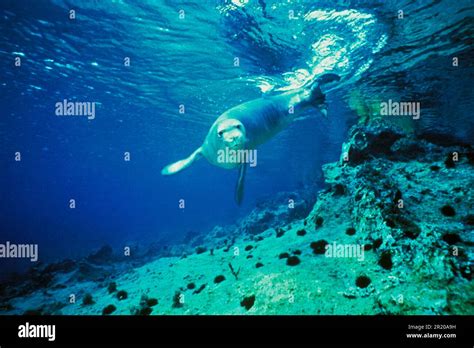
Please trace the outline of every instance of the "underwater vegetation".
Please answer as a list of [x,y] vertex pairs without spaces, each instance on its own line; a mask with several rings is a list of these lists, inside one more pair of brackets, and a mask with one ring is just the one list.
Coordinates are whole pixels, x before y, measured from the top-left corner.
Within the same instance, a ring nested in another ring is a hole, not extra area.
[[[474,312],[472,273],[473,250],[474,166],[472,145],[451,143],[441,145],[434,139],[428,140],[404,132],[392,126],[375,123],[370,126],[355,125],[342,149],[349,152],[349,158],[342,151],[341,160],[324,166],[325,189],[318,193],[311,209],[292,219],[286,219],[286,204],[274,199],[262,204],[235,225],[217,227],[183,244],[171,246],[165,255],[149,255],[145,250],[132,262],[123,260],[108,246],[80,260],[69,260],[32,269],[30,276],[3,286],[0,306],[5,314],[123,314],[146,315],[175,314],[470,314]],[[359,252],[352,255],[327,252],[332,245],[360,245]],[[267,225],[262,229],[248,228],[271,213],[277,221],[280,213],[284,222]],[[446,158],[457,154],[454,166],[446,165]],[[70,304],[69,294],[76,294],[83,299]],[[415,159],[411,150],[417,148]]]

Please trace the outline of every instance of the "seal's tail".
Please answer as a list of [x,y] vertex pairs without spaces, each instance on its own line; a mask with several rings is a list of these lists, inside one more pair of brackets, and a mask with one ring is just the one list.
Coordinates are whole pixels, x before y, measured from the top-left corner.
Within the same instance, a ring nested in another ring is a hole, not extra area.
[[321,89],[321,87],[336,81],[340,81],[340,76],[336,74],[332,73],[328,73],[318,77],[313,83],[310,89],[310,93],[309,100],[312,105],[317,108],[322,112],[324,116],[327,116],[327,108],[325,95]]

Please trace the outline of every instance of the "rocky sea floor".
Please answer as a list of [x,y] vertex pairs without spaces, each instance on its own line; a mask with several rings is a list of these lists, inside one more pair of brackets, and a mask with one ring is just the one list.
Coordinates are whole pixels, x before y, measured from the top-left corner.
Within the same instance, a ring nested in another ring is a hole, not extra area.
[[[474,151],[471,145],[459,143],[442,135],[433,134],[415,137],[385,125],[374,125],[370,127],[356,126],[351,129],[348,142],[343,145],[341,161],[323,166],[326,187],[317,193],[306,192],[284,193],[258,205],[248,216],[232,226],[216,227],[208,233],[190,237],[182,244],[167,247],[153,246],[146,250],[132,250],[131,256],[124,256],[107,246],[81,260],[69,260],[49,265],[38,265],[25,276],[0,285],[0,314],[124,315],[265,314],[326,314],[330,315],[423,314],[443,315],[456,314],[474,314],[474,286],[472,281],[474,242]],[[338,252],[330,256],[326,251],[328,245]]]

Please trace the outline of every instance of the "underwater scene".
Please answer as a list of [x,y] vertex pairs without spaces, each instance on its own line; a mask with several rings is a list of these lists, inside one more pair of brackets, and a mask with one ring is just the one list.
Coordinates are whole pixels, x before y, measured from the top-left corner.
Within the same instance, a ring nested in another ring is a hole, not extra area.
[[474,315],[473,261],[474,257],[474,7],[472,1],[282,0],[173,1],[165,0],[0,0],[0,164],[0,315]]

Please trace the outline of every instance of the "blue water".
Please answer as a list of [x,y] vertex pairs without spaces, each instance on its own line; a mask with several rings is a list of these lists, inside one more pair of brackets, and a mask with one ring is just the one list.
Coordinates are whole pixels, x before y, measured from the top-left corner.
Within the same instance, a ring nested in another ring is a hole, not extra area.
[[[256,202],[281,192],[322,185],[321,165],[338,159],[349,127],[358,122],[361,112],[353,106],[391,99],[421,101],[423,117],[411,126],[413,132],[448,133],[470,143],[474,139],[473,102],[473,1],[441,1],[427,2],[405,1],[202,1],[14,1],[0,0],[0,96],[1,109],[0,130],[1,192],[0,211],[1,241],[39,243],[41,260],[48,261],[82,255],[106,243],[119,248],[132,243],[169,242],[178,241],[188,233],[206,232],[216,225],[231,224],[255,207]],[[296,123],[259,149],[257,167],[247,170],[245,202],[240,208],[234,202],[234,189],[237,173],[213,167],[203,160],[176,176],[164,177],[159,174],[163,166],[188,155],[200,145],[213,121],[224,111],[244,101],[298,87],[328,70],[342,76],[341,84],[328,93],[329,117],[324,120],[314,109],[307,112],[315,117]],[[97,103],[95,119],[55,116],[55,103],[65,100]],[[69,199],[76,199],[76,209],[69,209]],[[452,67],[453,56],[459,57],[459,67]],[[179,199],[185,199],[185,210],[178,207]],[[14,161],[16,151],[21,152],[21,162]],[[131,155],[131,162],[123,161],[127,150]],[[404,19],[396,18],[400,9],[404,10]],[[21,67],[14,66],[16,57],[21,58]],[[179,105],[185,105],[185,114],[179,114]],[[126,57],[130,57],[130,66],[123,65]],[[68,18],[72,8],[77,18]]]

